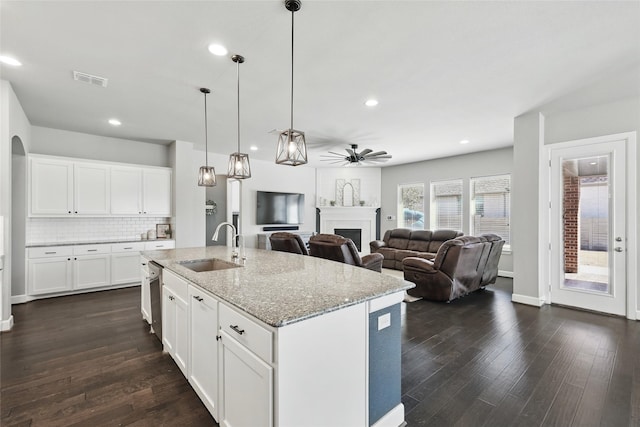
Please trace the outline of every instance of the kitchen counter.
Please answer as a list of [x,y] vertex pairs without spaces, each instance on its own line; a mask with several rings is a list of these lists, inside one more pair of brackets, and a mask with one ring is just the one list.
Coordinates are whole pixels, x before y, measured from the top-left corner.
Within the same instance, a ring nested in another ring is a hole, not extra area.
[[231,261],[231,248],[223,246],[175,249],[157,251],[144,251],[143,255],[211,293],[216,297],[234,306],[271,326],[280,327],[383,296],[399,292],[414,287],[413,283],[358,267],[313,257],[274,251],[246,248],[247,259],[241,267],[207,272],[194,272],[177,262],[213,258]]
[[138,238],[139,239],[108,239],[96,240],[86,241],[88,240],[80,241],[50,242],[39,242],[27,244],[25,247],[28,248],[45,247],[62,246],[77,246],[81,245],[104,244],[118,243],[141,242],[168,241],[172,241],[172,239],[147,239],[143,240]]

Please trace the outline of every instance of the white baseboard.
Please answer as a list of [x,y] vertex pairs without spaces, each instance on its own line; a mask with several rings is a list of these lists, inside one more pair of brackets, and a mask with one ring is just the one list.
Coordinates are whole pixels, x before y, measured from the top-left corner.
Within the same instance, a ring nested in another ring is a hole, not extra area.
[[540,307],[544,305],[545,303],[544,299],[524,295],[516,294],[512,294],[512,302],[514,302],[533,306]]
[[12,314],[8,319],[0,322],[0,331],[8,331],[12,329],[14,323],[14,319]]
[[11,304],[20,304],[32,301],[36,299],[32,296],[31,296],[24,294],[22,295],[15,295],[11,297]]
[[394,408],[377,421],[372,427],[395,427],[403,425],[405,421],[404,418],[404,405],[401,403]]
[[513,272],[503,270],[499,270],[498,272],[498,276],[502,277],[513,278],[514,276]]

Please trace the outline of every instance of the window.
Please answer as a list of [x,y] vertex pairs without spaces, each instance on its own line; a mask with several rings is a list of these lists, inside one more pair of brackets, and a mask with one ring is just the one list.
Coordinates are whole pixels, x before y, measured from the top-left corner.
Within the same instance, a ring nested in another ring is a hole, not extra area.
[[432,230],[443,229],[462,230],[462,193],[463,185],[462,180],[453,180],[449,181],[431,182],[431,218],[430,227]]
[[419,230],[424,229],[424,184],[402,184],[398,186],[398,227],[405,228],[415,229]]
[[505,247],[510,246],[510,175],[493,176],[476,178],[471,178],[471,234],[476,236],[486,233],[491,233],[501,236],[505,241]]

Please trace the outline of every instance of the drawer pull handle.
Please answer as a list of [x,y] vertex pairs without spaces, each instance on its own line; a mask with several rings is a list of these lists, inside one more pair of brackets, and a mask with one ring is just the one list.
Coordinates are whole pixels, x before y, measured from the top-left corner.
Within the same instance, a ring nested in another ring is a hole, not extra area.
[[230,325],[230,328],[237,333],[241,335],[244,334],[245,331],[244,330],[239,328],[238,325]]
[[45,252],[45,254],[55,254],[58,252],[52,251],[50,252]]
[[146,263],[142,263],[143,266],[146,266],[148,264]]
[[203,298],[199,296],[194,295],[193,298],[200,302],[204,301],[203,300]]
[[175,298],[174,297],[170,295],[168,298],[169,298],[169,300],[173,301]]
[[122,249],[127,250],[134,249],[131,247],[125,247]]
[[88,249],[87,252],[97,252],[97,249]]

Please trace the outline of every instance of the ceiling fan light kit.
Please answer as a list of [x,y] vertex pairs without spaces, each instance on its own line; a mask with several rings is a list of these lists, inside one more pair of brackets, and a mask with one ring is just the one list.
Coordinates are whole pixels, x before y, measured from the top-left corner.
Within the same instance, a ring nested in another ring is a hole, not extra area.
[[305,135],[303,131],[293,129],[293,104],[294,74],[294,13],[301,8],[301,0],[285,0],[285,8],[291,12],[291,77],[290,128],[279,133],[276,157],[276,164],[295,166],[306,164],[308,162]]
[[244,62],[245,58],[243,56],[235,54],[231,57],[232,61],[236,63],[237,67],[237,136],[238,150],[230,155],[228,166],[228,177],[238,179],[246,179],[251,177],[251,172],[249,158],[248,154],[240,152],[240,88],[239,65]]
[[207,116],[207,105],[206,96],[210,93],[210,89],[206,88],[200,88],[200,92],[204,94],[204,112],[205,118],[204,122],[205,126],[205,166],[200,167],[198,175],[198,186],[211,187],[217,185],[215,171],[214,167],[208,165],[208,139]]

